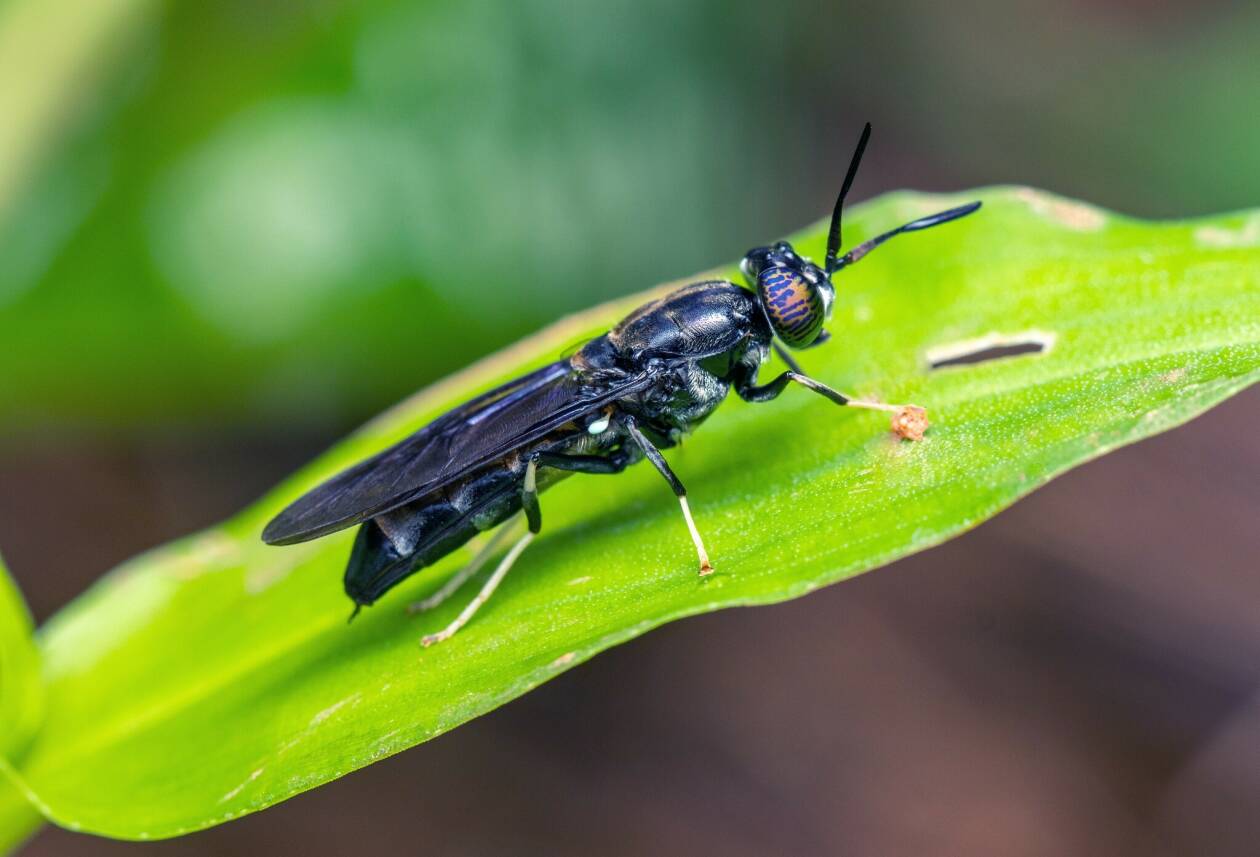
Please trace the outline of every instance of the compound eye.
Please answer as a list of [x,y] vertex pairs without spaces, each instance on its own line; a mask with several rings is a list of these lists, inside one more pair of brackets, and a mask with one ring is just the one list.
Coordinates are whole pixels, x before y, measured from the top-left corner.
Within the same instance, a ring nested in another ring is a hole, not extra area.
[[763,270],[758,277],[757,291],[763,307],[776,335],[788,346],[794,348],[804,348],[814,342],[825,323],[826,309],[820,290],[801,273],[789,268],[777,267]]

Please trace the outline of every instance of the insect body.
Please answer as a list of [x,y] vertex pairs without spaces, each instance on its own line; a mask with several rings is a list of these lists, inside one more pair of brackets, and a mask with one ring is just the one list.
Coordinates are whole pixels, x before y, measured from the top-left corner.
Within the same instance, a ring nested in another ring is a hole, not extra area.
[[[906,437],[920,436],[926,423],[922,409],[853,399],[805,375],[785,348],[804,349],[825,342],[834,296],[831,276],[892,236],[944,223],[976,211],[978,202],[917,220],[868,241],[839,256],[841,211],[871,131],[866,125],[834,208],[823,267],[800,256],[785,241],[749,251],[741,266],[750,289],[722,280],[699,281],[643,306],[572,356],[534,371],[455,408],[405,440],[337,476],[298,499],[267,525],[262,538],[270,544],[292,544],[359,524],[343,582],[357,609],[373,603],[400,581],[523,511],[528,526],[465,610],[443,630],[422,638],[426,646],[454,635],[491,594],[541,527],[538,493],[570,473],[613,474],[646,457],[663,476],[676,495],[697,552],[701,576],[713,570],[688,506],[686,490],[661,453],[702,423],[733,389],[746,402],[768,402],[794,381],[839,404],[893,412],[894,429]],[[509,528],[503,526],[471,564],[415,608],[425,610],[445,600],[493,554]],[[773,349],[791,368],[767,383],[758,385],[758,371]]]

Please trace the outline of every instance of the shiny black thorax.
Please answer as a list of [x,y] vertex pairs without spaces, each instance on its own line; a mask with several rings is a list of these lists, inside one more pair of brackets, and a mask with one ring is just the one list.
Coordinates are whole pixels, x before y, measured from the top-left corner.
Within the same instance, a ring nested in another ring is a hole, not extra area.
[[606,334],[588,343],[571,361],[578,376],[589,378],[593,384],[610,375],[629,375],[644,369],[657,373],[648,389],[618,401],[621,410],[634,416],[661,446],[673,446],[681,436],[693,430],[723,402],[733,383],[754,374],[768,354],[772,335],[753,293],[730,282],[718,280],[695,283],[639,308]]
[[[598,457],[607,461],[612,473],[640,460],[642,454],[625,432],[624,417],[627,413],[658,446],[670,447],[699,425],[721,404],[733,385],[755,384],[758,368],[767,358],[773,334],[753,292],[727,281],[717,280],[692,284],[638,308],[607,333],[588,342],[568,361],[571,380],[594,393],[647,373],[648,383],[640,390],[556,430],[449,485],[368,520],[360,528],[345,575],[346,592],[359,604],[370,604],[403,579],[461,547],[480,532],[491,530],[521,510],[521,486],[528,458],[540,454]],[[540,492],[570,474],[548,467],[538,471]]]

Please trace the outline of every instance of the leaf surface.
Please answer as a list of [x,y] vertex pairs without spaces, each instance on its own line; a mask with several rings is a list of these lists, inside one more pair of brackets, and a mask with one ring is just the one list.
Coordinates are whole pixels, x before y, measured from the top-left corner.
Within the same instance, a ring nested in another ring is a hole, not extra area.
[[0,557],[0,853],[4,853],[22,842],[41,822],[42,818],[22,791],[8,776],[9,764],[20,758],[38,726],[42,711],[43,691],[39,667],[39,653],[34,642],[32,620],[18,589]]
[[[407,616],[404,604],[430,592],[471,555],[467,548],[400,587],[348,628],[340,581],[352,532],[284,549],[257,540],[264,522],[301,491],[424,424],[445,409],[598,333],[643,299],[640,295],[572,318],[406,401],[334,448],[261,501],[220,527],[141,556],[118,569],[56,617],[41,634],[49,694],[45,724],[20,766],[26,782],[58,823],[120,837],[164,837],[218,823],[264,807],[433,737],[522,694],[601,651],[673,619],[732,606],[790,599],[933,545],[976,525],[1057,474],[1104,452],[1180,424],[1260,378],[1260,212],[1186,223],[1142,223],[1026,188],[980,191],[986,207],[968,219],[894,241],[839,276],[833,342],[799,356],[811,374],[843,391],[928,406],[934,424],[921,444],[895,441],[882,414],[842,410],[800,388],[765,406],[729,401],[684,447],[666,453],[686,485],[718,573],[702,580],[676,502],[657,474],[643,465],[618,478],[571,477],[542,496],[544,532],[473,622],[450,642],[422,651],[418,638],[447,624],[473,591],[422,617]],[[967,199],[902,193],[857,207],[846,225],[847,243]],[[929,363],[1011,341],[1041,343],[1041,353],[932,370]],[[825,223],[797,236],[797,248],[816,259],[822,256]]]

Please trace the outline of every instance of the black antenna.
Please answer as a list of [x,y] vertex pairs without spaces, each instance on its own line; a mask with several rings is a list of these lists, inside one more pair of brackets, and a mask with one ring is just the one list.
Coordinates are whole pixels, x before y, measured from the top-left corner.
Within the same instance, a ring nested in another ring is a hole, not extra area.
[[356,603],[350,615],[347,620],[347,624],[351,624],[360,612],[363,605]]
[[969,215],[981,207],[981,202],[977,201],[968,204],[917,219],[859,244],[828,267],[828,274],[841,269],[859,260],[876,247],[895,235],[929,228]]
[[843,204],[853,182],[871,133],[871,124],[867,121],[852,158],[834,208],[828,236],[824,270],[829,274],[832,272],[841,243],[841,220]]

